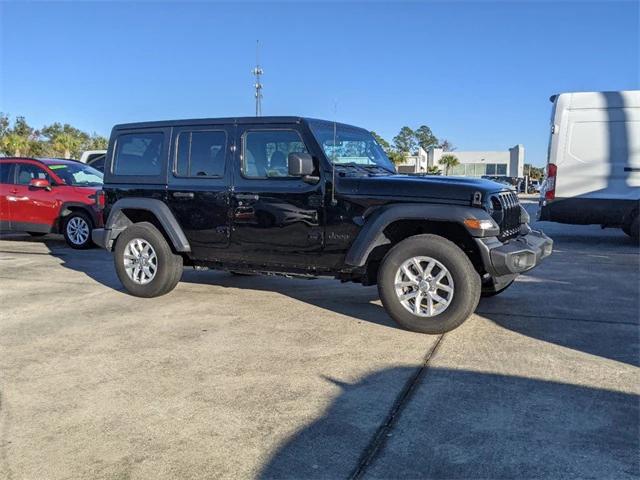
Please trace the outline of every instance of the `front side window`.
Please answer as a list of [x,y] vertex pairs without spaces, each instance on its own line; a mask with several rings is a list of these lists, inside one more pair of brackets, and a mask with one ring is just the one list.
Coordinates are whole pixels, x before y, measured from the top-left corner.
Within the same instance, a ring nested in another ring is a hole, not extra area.
[[219,177],[224,174],[226,151],[226,133],[223,131],[184,131],[179,134],[177,144],[176,168],[175,171],[176,175],[184,177]]
[[0,184],[9,184],[13,183],[13,179],[11,174],[12,172],[12,166],[16,164],[4,162],[0,162]]
[[267,178],[288,177],[288,154],[293,153],[308,153],[307,148],[296,130],[261,130],[259,131],[250,131],[244,134],[242,172],[245,177],[252,178]]
[[114,168],[113,172],[117,175],[152,176],[157,176],[161,174],[162,164],[162,157],[164,137],[164,133],[137,133],[133,134],[123,134],[118,137],[116,147]]
[[31,164],[18,164],[18,170],[17,183],[21,185],[28,185],[32,179],[45,179],[51,182],[50,176],[41,168],[35,165]]
[[101,186],[103,183],[103,174],[94,168],[84,164],[77,164],[66,163],[62,164],[50,164],[49,168],[55,172],[58,177],[63,181],[65,185],[90,187]]
[[377,166],[391,173],[395,173],[395,167],[386,155],[369,131],[340,124],[336,124],[329,122],[313,121],[308,124],[329,161],[337,165],[346,165]]

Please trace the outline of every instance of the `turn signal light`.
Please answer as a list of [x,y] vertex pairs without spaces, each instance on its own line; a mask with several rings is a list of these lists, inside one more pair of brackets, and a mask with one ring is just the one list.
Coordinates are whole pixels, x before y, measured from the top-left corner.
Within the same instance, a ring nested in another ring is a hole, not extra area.
[[464,220],[464,224],[469,228],[479,230],[487,230],[493,228],[498,228],[494,221],[487,219],[481,219],[483,220],[473,218],[469,218]]
[[547,174],[546,186],[545,191],[545,199],[550,200],[555,199],[555,193],[557,170],[557,165],[549,163],[547,169],[548,169]]

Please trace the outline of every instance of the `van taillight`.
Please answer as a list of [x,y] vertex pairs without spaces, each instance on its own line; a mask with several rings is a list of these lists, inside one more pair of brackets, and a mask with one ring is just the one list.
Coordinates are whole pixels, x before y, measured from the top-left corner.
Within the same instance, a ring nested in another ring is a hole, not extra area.
[[98,209],[102,209],[105,207],[106,201],[105,195],[104,191],[101,190],[96,193],[96,205]]
[[548,168],[545,192],[545,200],[551,200],[555,199],[556,178],[557,174],[557,168],[556,164],[548,164]]

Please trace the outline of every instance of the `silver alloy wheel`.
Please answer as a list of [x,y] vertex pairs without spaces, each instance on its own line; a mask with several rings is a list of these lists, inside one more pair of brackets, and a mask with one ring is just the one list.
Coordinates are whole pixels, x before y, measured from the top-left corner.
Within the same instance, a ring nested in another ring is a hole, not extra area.
[[152,281],[156,274],[158,267],[158,259],[154,249],[149,242],[140,238],[134,238],[125,246],[123,259],[125,270],[130,279],[136,283],[142,285],[146,284]]
[[401,265],[396,274],[394,284],[396,294],[403,307],[413,314],[422,317],[433,317],[445,311],[451,303],[454,293],[454,284],[452,276],[446,267],[440,262],[430,257],[423,256],[409,258]]
[[81,245],[85,243],[89,238],[90,230],[89,226],[87,222],[83,217],[75,216],[68,221],[66,227],[66,232],[68,237],[73,244],[77,245]]

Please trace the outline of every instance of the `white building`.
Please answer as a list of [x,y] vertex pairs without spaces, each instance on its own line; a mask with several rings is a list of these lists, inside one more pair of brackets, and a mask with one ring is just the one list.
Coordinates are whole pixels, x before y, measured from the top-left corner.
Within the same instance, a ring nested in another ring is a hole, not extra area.
[[444,154],[452,154],[458,159],[459,165],[450,169],[448,175],[458,175],[480,177],[484,175],[512,177],[523,177],[524,155],[524,146],[520,144],[505,151],[462,151],[444,152],[441,148],[431,147],[425,152],[421,147],[415,156],[407,156],[404,163],[397,166],[400,173],[425,173],[429,167],[436,167],[445,175],[445,168],[438,163]]

